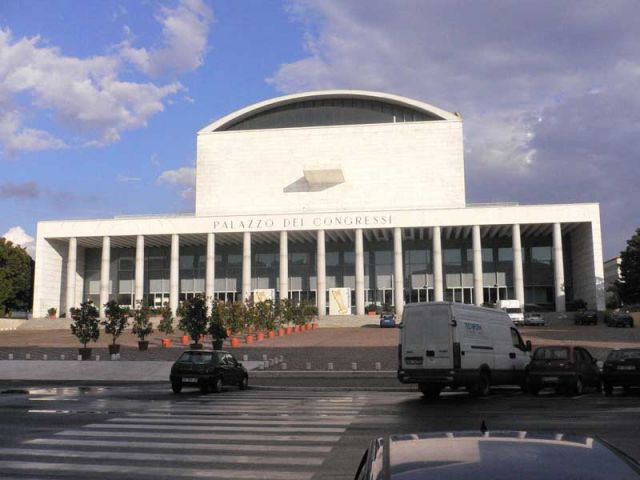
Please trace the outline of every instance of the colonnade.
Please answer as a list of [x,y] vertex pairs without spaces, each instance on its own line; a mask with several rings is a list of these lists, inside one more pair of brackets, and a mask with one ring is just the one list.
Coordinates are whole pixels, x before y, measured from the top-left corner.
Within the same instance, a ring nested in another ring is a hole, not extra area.
[[[553,252],[555,299],[556,311],[565,311],[563,251],[561,223],[553,223]],[[361,315],[365,314],[364,250],[363,229],[354,229],[355,283],[356,314]],[[394,291],[403,293],[395,294],[395,307],[397,315],[403,312],[404,294],[402,228],[397,227],[393,229]],[[442,238],[442,227],[436,226],[432,228],[432,252],[434,301],[444,301]],[[319,229],[316,233],[317,247],[317,306],[320,317],[326,314],[326,260],[325,231]],[[483,300],[482,242],[480,225],[472,225],[472,235],[474,304],[481,305]],[[520,225],[514,223],[512,231],[514,296],[524,305],[524,282]],[[76,296],[77,238],[71,236],[68,243],[66,297],[67,312],[78,303]],[[179,262],[180,236],[172,233],[170,255],[170,289],[169,304],[174,313],[179,303]],[[111,238],[105,235],[102,240],[100,283],[100,309],[102,314],[104,305],[109,299],[110,257]],[[288,231],[281,231],[279,242],[279,278],[278,291],[280,298],[288,298],[289,291],[288,258]],[[144,290],[144,257],[145,239],[143,235],[137,235],[136,241],[134,291],[133,304],[143,299]],[[251,295],[251,232],[244,232],[242,252],[242,299],[248,299]],[[206,256],[205,295],[209,298],[214,296],[215,266],[215,234],[210,232],[207,236]]]

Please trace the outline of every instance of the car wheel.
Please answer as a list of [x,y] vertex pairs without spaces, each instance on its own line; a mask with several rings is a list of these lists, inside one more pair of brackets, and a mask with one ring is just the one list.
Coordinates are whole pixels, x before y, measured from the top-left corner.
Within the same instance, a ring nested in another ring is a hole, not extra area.
[[575,395],[582,395],[584,392],[584,386],[581,377],[577,377],[574,383],[573,388],[573,392],[571,392]]
[[419,388],[425,398],[429,400],[434,400],[438,398],[442,390],[442,386],[438,385],[431,384],[425,383],[420,383]]
[[242,379],[239,384],[239,389],[242,390],[246,390],[248,387],[248,376],[244,375]]
[[214,393],[220,393],[222,390],[223,386],[222,377],[217,377],[214,382],[213,385],[212,389]]
[[476,384],[471,387],[470,393],[474,396],[479,397],[483,397],[489,395],[490,391],[490,380],[488,374],[484,372],[482,372]]
[[206,380],[202,380],[199,385],[200,391],[203,394],[208,394],[209,392],[209,384]]
[[179,379],[171,382],[171,387],[174,394],[178,394],[181,392],[182,388],[182,383],[181,379]]

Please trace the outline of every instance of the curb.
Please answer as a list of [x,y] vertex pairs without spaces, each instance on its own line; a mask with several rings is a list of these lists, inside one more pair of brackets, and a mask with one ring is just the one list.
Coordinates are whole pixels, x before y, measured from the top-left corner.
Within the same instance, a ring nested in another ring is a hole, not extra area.
[[343,379],[391,378],[396,378],[398,373],[394,370],[376,371],[351,371],[347,370],[341,371],[298,370],[279,370],[270,371],[252,370],[250,376],[257,378],[297,378],[332,379],[340,378]]

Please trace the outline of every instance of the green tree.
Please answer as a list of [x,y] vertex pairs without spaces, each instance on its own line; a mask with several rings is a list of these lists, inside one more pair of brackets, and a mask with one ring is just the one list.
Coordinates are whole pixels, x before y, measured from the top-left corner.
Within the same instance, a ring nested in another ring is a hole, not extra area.
[[89,341],[97,342],[99,335],[99,320],[98,322],[99,313],[90,299],[89,301],[81,303],[80,308],[72,308],[70,313],[73,320],[73,322],[70,327],[72,332],[79,340],[86,349]]
[[208,321],[208,309],[206,299],[201,295],[197,295],[192,298],[188,299],[184,303],[184,315],[180,322],[179,327],[182,331],[186,331],[193,341],[195,343],[199,343],[200,336],[206,333]]
[[640,228],[638,228],[633,235],[627,242],[627,248],[621,252],[621,262],[620,266],[621,274],[621,279],[617,281],[615,285],[620,299],[624,304],[640,304]]
[[32,302],[33,268],[34,262],[28,254],[25,249],[0,236],[0,314],[13,310],[28,310]]
[[105,319],[101,322],[105,329],[105,333],[113,336],[112,344],[116,345],[117,338],[122,334],[128,323],[128,309],[123,309],[115,300],[111,300],[104,305],[105,309]]
[[223,302],[214,301],[212,305],[210,318],[207,330],[214,340],[223,340],[227,338],[226,330],[223,322],[225,306]]
[[133,313],[133,318],[132,333],[138,337],[141,342],[145,342],[145,337],[149,335],[153,332],[153,326],[149,320],[150,314],[150,310],[148,306],[140,302],[137,307]]
[[161,332],[166,336],[171,335],[174,331],[173,322],[174,320],[171,309],[167,301],[163,306],[158,310],[162,318],[157,329]]

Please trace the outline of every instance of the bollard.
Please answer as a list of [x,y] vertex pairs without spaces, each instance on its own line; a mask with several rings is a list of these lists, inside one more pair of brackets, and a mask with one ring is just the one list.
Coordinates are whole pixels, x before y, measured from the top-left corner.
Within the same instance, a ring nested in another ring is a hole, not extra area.
[[265,361],[269,360],[268,359],[268,355],[267,354],[263,354],[262,356],[262,360]]
[[26,353],[25,355],[25,359],[28,360],[32,359],[31,358],[31,357],[30,353]]
[[48,359],[48,355],[47,354],[43,354],[43,358],[41,359],[46,360]]
[[111,354],[111,359],[112,361],[116,361],[117,359],[117,354]]
[[244,356],[243,354],[243,361],[245,362],[249,361],[249,357],[246,353]]
[[264,370],[264,364],[258,364],[258,370]]
[[60,360],[65,360],[65,355],[63,354],[60,355]]
[[269,361],[267,360],[265,361],[264,361],[262,365],[263,365],[263,369],[265,369],[269,368]]
[[381,371],[381,364],[380,362],[376,362],[375,365],[375,370],[379,371],[380,369]]
[[288,363],[284,362],[282,363],[281,364],[281,369],[283,370],[287,370],[287,364]]
[[327,370],[328,368],[328,370],[332,370],[334,369],[334,365],[333,362],[328,362]]
[[311,364],[312,363],[308,362],[306,364],[306,370],[311,370]]
[[95,357],[95,361],[100,361],[100,355],[96,355]]
[[358,370],[357,369],[357,364],[356,362],[352,362],[351,365],[351,369],[354,371]]
[[77,355],[77,360],[80,361],[82,360],[82,356],[80,355],[81,354]]
[[8,359],[11,360],[13,360],[14,357],[12,353],[9,353],[8,355]]
[[276,364],[275,359],[271,358],[270,360],[269,358],[269,367],[272,367]]
[[284,360],[284,359],[283,355],[280,355],[279,358],[279,362],[283,362]]

